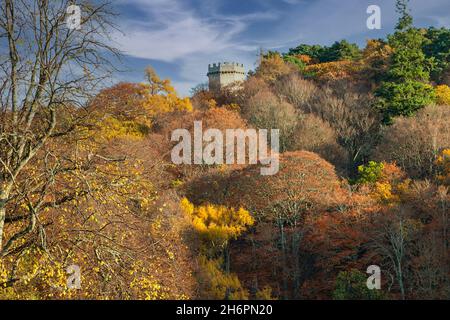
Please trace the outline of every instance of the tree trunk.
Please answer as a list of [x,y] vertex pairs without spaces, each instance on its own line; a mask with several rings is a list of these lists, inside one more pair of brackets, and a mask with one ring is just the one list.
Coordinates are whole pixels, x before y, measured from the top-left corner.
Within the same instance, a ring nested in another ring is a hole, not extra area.
[[2,250],[3,246],[2,239],[3,241],[3,232],[5,220],[6,213],[5,202],[3,199],[0,199],[0,251]]
[[403,275],[401,263],[399,262],[397,267],[398,269],[398,280],[401,293],[402,300],[405,300],[405,292],[403,280]]

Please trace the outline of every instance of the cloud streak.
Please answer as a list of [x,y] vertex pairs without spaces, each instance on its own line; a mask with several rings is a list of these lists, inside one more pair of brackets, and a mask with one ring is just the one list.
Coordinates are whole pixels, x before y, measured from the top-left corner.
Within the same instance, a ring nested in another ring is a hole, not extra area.
[[[127,56],[127,60],[133,64],[135,81],[141,81],[144,64],[153,64],[162,76],[172,78],[181,94],[189,94],[189,88],[207,80],[206,75],[208,63],[230,60],[244,63],[248,69],[253,68],[258,48],[279,50],[283,51],[300,43],[316,43],[329,45],[333,41],[346,38],[363,45],[366,39],[382,37],[391,32],[397,20],[393,0],[378,0],[377,4],[382,8],[383,31],[370,31],[366,29],[367,5],[374,4],[372,0],[199,0],[117,0],[117,6],[123,14],[119,23],[122,33],[115,33],[113,37]],[[447,0],[412,0],[411,4],[416,23],[422,25],[449,26],[450,4]],[[134,78],[130,72],[126,79]]]

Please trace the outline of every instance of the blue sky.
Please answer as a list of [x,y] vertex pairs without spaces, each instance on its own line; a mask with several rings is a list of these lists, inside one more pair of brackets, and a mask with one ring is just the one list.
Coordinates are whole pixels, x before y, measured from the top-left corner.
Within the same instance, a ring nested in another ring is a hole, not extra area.
[[[362,46],[367,39],[383,37],[392,32],[397,19],[394,0],[114,0],[114,4],[118,14],[117,23],[121,32],[114,33],[113,37],[124,54],[123,67],[125,71],[116,75],[115,81],[124,81],[139,82],[143,81],[143,70],[148,65],[152,65],[163,78],[170,78],[181,95],[188,95],[191,87],[207,81],[207,67],[209,63],[225,61],[235,61],[244,63],[247,70],[254,68],[259,48],[284,51],[301,43],[329,45],[336,40],[347,39]],[[411,9],[417,26],[450,27],[450,0],[411,0]],[[382,30],[368,30],[366,26],[367,14],[367,7],[372,4],[380,6],[382,15]]]

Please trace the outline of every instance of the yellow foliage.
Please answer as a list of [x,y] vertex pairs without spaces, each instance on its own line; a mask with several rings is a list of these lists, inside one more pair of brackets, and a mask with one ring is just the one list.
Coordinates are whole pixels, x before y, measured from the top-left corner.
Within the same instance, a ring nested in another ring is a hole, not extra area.
[[191,103],[189,98],[179,98],[176,94],[171,92],[166,95],[160,95],[160,94],[148,96],[144,103],[144,108],[146,108],[150,114],[154,115],[176,111],[187,111],[189,112],[193,110],[193,107]]
[[211,99],[207,101],[207,108],[209,109],[213,109],[217,107],[217,103],[215,99]]
[[436,100],[436,102],[440,105],[446,105],[450,106],[450,87],[446,85],[440,85],[435,88]]
[[262,289],[257,291],[256,294],[256,300],[261,300],[266,301],[271,300],[275,300],[277,299],[272,296],[272,289],[270,286],[266,286]]
[[293,67],[284,61],[283,57],[279,54],[273,54],[266,57],[261,57],[261,62],[259,66],[255,72],[263,79],[268,82],[273,82],[281,76],[289,73],[293,71]]
[[138,296],[144,300],[159,300],[164,299],[167,297],[161,285],[151,276],[143,276],[139,277],[135,277],[130,284],[130,288],[136,290]]
[[178,111],[192,112],[193,108],[192,104],[189,98],[182,98],[178,96],[169,79],[161,80],[151,67],[146,68],[148,83],[122,83],[102,91],[92,103],[92,117],[95,129],[90,132],[95,138],[99,137],[108,140],[121,137],[139,139],[147,135],[155,117],[162,114]]
[[219,267],[222,263],[222,259],[212,260],[200,255],[199,259],[201,278],[199,279],[203,295],[209,299],[222,300],[226,299],[231,300],[248,300],[248,293],[242,286],[238,278],[235,274],[227,274]]
[[135,121],[120,120],[112,116],[107,116],[99,123],[98,127],[100,132],[98,132],[102,137],[108,140],[121,137],[125,137],[133,139],[140,139],[144,137],[148,132],[148,127]]
[[241,112],[239,111],[241,111],[241,107],[237,104],[236,103],[233,103],[229,104],[223,105],[223,107],[231,111]]
[[[0,283],[4,283],[3,288],[0,288],[0,299],[36,299],[71,298],[74,292],[67,287],[67,276],[63,264],[57,261],[54,261],[50,255],[42,250],[37,248],[30,247],[22,252],[21,256],[15,261],[4,259],[0,261]],[[7,270],[11,268],[10,264],[15,264],[15,272],[13,286],[7,286],[8,281],[11,280]]]
[[439,169],[439,173],[437,177],[438,181],[443,184],[446,185],[450,185],[450,149],[444,149],[441,154],[436,161],[436,165],[437,165]]
[[375,193],[378,198],[382,201],[385,202],[389,202],[397,200],[398,198],[397,196],[393,194],[392,187],[392,185],[388,182],[384,183],[376,182],[375,185]]
[[215,243],[217,240],[222,245],[226,244],[229,239],[235,239],[246,230],[247,227],[254,225],[254,220],[248,211],[242,208],[237,210],[223,206],[208,205],[196,207],[185,198],[183,198],[181,202],[181,207],[183,211],[191,220],[194,229],[207,239]]
[[156,95],[160,93],[174,93],[175,91],[169,79],[160,79],[160,78],[155,71],[152,66],[148,66],[145,70],[147,80],[151,95]]
[[191,112],[193,108],[189,98],[179,98],[176,93],[174,88],[171,84],[171,80],[167,79],[161,80],[152,67],[146,67],[146,74],[148,82],[147,86],[149,90],[149,94],[144,101],[144,107],[150,114],[157,114],[178,111],[186,111]]

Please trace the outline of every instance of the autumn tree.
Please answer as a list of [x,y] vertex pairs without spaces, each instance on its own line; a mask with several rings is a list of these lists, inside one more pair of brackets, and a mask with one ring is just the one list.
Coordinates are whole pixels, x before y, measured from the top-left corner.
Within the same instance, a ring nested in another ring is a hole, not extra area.
[[362,52],[362,56],[361,63],[363,64],[361,73],[369,79],[371,83],[369,84],[374,88],[376,88],[384,78],[386,74],[390,67],[391,61],[391,57],[393,53],[393,49],[386,41],[382,40],[368,40],[366,46]]
[[296,70],[296,68],[294,65],[286,63],[280,53],[276,52],[272,52],[264,53],[262,52],[260,56],[260,61],[259,65],[255,71],[255,75],[263,79],[268,82],[273,82],[279,77],[290,73]]
[[436,100],[437,104],[449,106],[450,104],[450,87],[446,85],[439,85],[435,88],[436,96]]
[[380,161],[395,162],[413,178],[424,179],[426,178],[431,179],[435,174],[436,166],[435,162],[441,150],[448,148],[450,139],[450,133],[447,124],[450,116],[449,111],[447,106],[428,106],[417,113],[417,116],[411,118],[405,117],[398,118],[392,126],[383,129],[382,134],[382,138],[374,153],[374,159]]
[[438,175],[437,177],[439,182],[445,185],[450,185],[450,149],[444,149],[437,159],[436,162],[437,167],[438,165]]
[[[250,227],[254,224],[254,220],[248,211],[242,208],[237,210],[223,206],[205,205],[196,207],[185,197],[181,202],[181,207],[183,211],[191,221],[193,227],[200,235],[205,242],[204,253],[200,254],[199,259],[202,269],[202,274],[205,279],[199,280],[204,283],[206,294],[209,298],[222,299],[242,299],[247,298],[247,294],[241,286],[240,282],[236,275],[230,273],[230,260],[229,241],[237,238]],[[217,253],[222,253],[223,257],[217,257]],[[222,268],[220,262],[223,262],[224,266]]]
[[[111,25],[109,21],[110,13],[108,6],[104,3],[85,3],[80,6],[82,16],[80,29],[69,29],[66,23],[67,14],[66,10],[72,1],[45,2],[35,1],[28,3],[6,0],[1,5],[0,25],[2,42],[8,43],[1,58],[2,71],[1,76],[2,82],[0,95],[2,99],[1,112],[1,158],[0,181],[1,185],[0,198],[0,256],[3,258],[12,252],[23,238],[34,232],[39,225],[39,214],[47,206],[66,201],[72,196],[67,195],[49,202],[46,194],[53,185],[55,174],[71,168],[62,169],[60,160],[45,163],[39,179],[32,184],[24,172],[39,152],[42,159],[56,159],[51,153],[45,154],[44,146],[52,137],[65,134],[68,128],[57,128],[62,111],[72,106],[79,106],[88,98],[95,88],[109,74],[104,72],[110,65],[105,57],[106,53],[117,55],[117,51],[106,43]],[[22,228],[13,233],[5,232],[5,222],[8,228],[13,221],[28,221]],[[22,209],[18,212],[12,209],[17,199],[22,199]]]
[[280,150],[284,151],[288,150],[292,144],[292,134],[295,128],[297,121],[297,114],[295,109],[291,104],[280,99],[270,91],[260,91],[248,100],[242,107],[242,112],[245,119],[247,119],[250,124],[257,128],[266,129],[280,129]]
[[192,111],[192,104],[189,98],[182,98],[178,96],[169,79],[161,80],[152,67],[147,67],[146,71],[147,83],[120,83],[108,88],[102,90],[89,104],[88,108],[91,125],[96,126],[102,131],[104,136],[110,138],[125,133],[132,137],[141,137],[149,133],[154,124],[158,121],[158,117],[168,113],[179,112],[188,112]]
[[346,166],[349,173],[352,174],[355,170],[357,166],[369,160],[371,150],[377,140],[380,127],[380,117],[373,109],[373,97],[369,94],[360,91],[347,83],[341,85],[325,87],[313,100],[310,104],[309,110],[303,110],[306,112],[312,112],[328,122],[335,131],[337,136],[337,142],[346,150],[348,162]]

